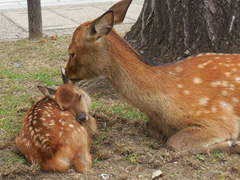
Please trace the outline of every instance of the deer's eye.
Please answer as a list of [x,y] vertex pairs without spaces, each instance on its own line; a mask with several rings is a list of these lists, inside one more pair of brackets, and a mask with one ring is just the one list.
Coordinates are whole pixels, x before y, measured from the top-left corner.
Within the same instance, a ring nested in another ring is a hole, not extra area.
[[70,53],[68,54],[72,57],[74,57],[75,53]]

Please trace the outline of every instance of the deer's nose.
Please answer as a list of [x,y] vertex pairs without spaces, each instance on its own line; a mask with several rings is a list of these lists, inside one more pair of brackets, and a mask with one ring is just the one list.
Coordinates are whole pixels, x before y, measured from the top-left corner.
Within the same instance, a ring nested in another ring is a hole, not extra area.
[[87,116],[86,113],[82,113],[78,115],[77,118],[78,121],[83,122],[87,120]]

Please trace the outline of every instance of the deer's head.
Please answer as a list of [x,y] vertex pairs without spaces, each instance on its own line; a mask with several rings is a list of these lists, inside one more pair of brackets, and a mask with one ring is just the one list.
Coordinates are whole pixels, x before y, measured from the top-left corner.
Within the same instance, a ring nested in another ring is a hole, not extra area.
[[106,70],[106,66],[110,66],[109,57],[110,55],[108,49],[109,46],[115,46],[109,43],[107,39],[111,31],[114,25],[122,23],[125,17],[128,8],[132,0],[122,0],[114,5],[107,11],[102,15],[96,19],[92,21],[81,24],[75,31],[73,35],[72,41],[69,47],[69,59],[66,68],[67,75],[69,79],[76,80],[86,79],[93,78],[99,76],[102,72]]

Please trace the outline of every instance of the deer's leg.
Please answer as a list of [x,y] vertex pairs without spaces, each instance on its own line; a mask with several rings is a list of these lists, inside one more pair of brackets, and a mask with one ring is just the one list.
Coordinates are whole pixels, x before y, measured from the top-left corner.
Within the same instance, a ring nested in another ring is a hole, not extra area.
[[201,153],[209,153],[219,151],[233,153],[240,153],[240,141],[223,141],[225,142],[217,143],[215,144],[205,148],[201,148],[196,152]]
[[180,151],[191,150],[195,151],[199,153],[206,153],[211,151],[212,152],[216,150],[225,151],[240,151],[239,142],[235,144],[229,144],[228,139],[230,138],[230,134],[224,129],[222,129],[218,126],[216,125],[211,127],[207,126],[204,126],[197,125],[189,127],[188,127],[178,132],[174,135],[169,138],[167,142],[167,146],[171,149],[175,151]]
[[92,164],[92,157],[88,150],[86,149],[85,149],[80,152],[78,154],[75,158],[74,163],[76,168],[78,172],[82,172],[86,171],[90,169]]
[[148,136],[157,138],[161,133],[160,132],[157,126],[156,125],[156,124],[150,116],[149,119],[146,123],[145,123],[143,128],[145,132],[146,132]]

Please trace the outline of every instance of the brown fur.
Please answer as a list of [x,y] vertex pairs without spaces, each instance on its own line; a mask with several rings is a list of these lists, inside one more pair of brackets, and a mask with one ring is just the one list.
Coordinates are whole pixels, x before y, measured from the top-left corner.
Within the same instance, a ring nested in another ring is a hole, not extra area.
[[[31,163],[38,163],[43,171],[48,171],[66,172],[73,163],[79,172],[83,172],[87,170],[91,167],[92,157],[90,153],[90,147],[92,143],[91,137],[95,134],[96,128],[96,120],[87,113],[91,104],[89,96],[83,91],[73,84],[70,83],[61,85],[57,90],[55,94],[49,94],[47,88],[40,87],[41,91],[48,97],[44,97],[33,105],[28,111],[24,119],[20,134],[16,139],[16,144],[20,151],[27,159]],[[75,116],[81,112],[87,114],[88,120],[81,123],[77,121]],[[81,94],[81,99],[77,98]],[[61,110],[60,105],[63,109]]]
[[[103,35],[101,28],[108,28],[112,22],[108,22],[109,16],[103,23],[99,23],[99,18],[104,19],[104,15],[95,20],[80,25],[75,32],[69,48],[70,57],[66,69],[68,77],[76,80],[92,78],[101,75],[106,76],[117,91],[129,102],[142,111],[150,118],[146,125],[147,129],[156,129],[155,133],[161,133],[168,137],[167,146],[175,151],[188,150],[201,150],[201,152],[209,152],[217,149],[236,152],[240,152],[240,142],[238,142],[240,130],[240,92],[240,54],[202,54],[171,64],[159,66],[150,66],[139,59],[140,55],[121,38],[113,28],[107,35]],[[119,3],[132,3],[128,0],[122,0],[111,9],[114,13],[114,18],[120,16],[119,11],[127,12],[127,9],[121,9],[122,5],[118,7]],[[237,146],[232,147],[231,143],[226,143],[230,140],[236,142]],[[101,29],[95,34],[88,34],[95,29]],[[112,14],[108,10],[105,14]],[[93,22],[96,26],[92,26]]]

